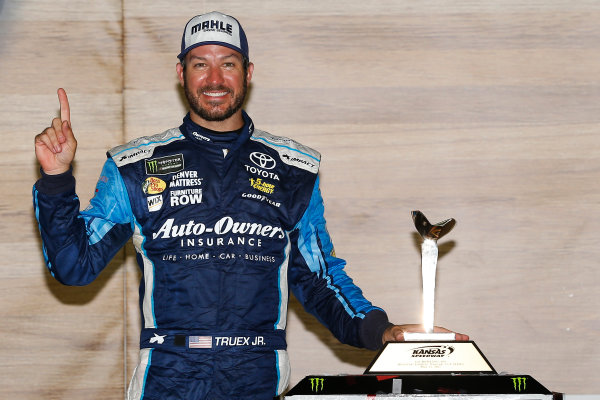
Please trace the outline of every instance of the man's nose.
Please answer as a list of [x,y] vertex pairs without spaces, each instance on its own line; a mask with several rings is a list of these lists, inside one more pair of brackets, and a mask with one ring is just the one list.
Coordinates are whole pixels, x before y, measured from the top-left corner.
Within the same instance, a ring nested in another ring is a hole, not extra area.
[[207,79],[209,83],[214,85],[216,84],[220,84],[224,83],[223,74],[220,68],[215,67],[211,67],[208,72],[208,74]]

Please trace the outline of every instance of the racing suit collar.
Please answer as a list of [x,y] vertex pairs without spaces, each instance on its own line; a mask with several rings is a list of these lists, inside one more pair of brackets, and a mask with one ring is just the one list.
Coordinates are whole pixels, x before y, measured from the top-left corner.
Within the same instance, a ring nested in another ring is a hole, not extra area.
[[243,127],[239,130],[227,132],[216,132],[201,126],[192,121],[189,113],[184,117],[182,125],[179,127],[181,132],[191,141],[196,144],[204,146],[209,145],[215,145],[220,147],[227,148],[231,151],[235,150],[240,147],[242,143],[246,142],[253,132],[254,128],[253,122],[246,112],[242,110],[242,115],[244,122]]

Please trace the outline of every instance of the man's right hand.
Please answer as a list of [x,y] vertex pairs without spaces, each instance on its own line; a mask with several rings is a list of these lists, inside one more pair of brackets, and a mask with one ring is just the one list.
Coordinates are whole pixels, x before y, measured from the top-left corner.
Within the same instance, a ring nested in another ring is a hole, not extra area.
[[45,173],[49,175],[55,175],[68,171],[75,155],[77,143],[71,128],[70,111],[67,95],[64,89],[61,88],[57,90],[60,106],[60,118],[54,118],[51,125],[35,137],[35,152],[37,159]]

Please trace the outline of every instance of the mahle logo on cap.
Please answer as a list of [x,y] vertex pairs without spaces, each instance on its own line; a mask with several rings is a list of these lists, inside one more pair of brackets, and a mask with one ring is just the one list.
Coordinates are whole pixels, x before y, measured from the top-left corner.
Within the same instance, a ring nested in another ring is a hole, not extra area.
[[233,32],[233,28],[232,24],[227,23],[227,25],[224,21],[214,20],[207,20],[192,26],[191,31],[191,35],[193,35],[200,31],[205,32],[215,32],[226,33],[232,36]]

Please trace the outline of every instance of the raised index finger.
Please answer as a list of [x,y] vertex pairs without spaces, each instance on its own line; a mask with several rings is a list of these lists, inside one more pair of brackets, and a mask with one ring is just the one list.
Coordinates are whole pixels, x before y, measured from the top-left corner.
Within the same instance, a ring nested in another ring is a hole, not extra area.
[[58,92],[57,90],[60,106],[60,113],[61,121],[68,121],[70,125],[70,109],[67,95],[65,90],[59,87]]

